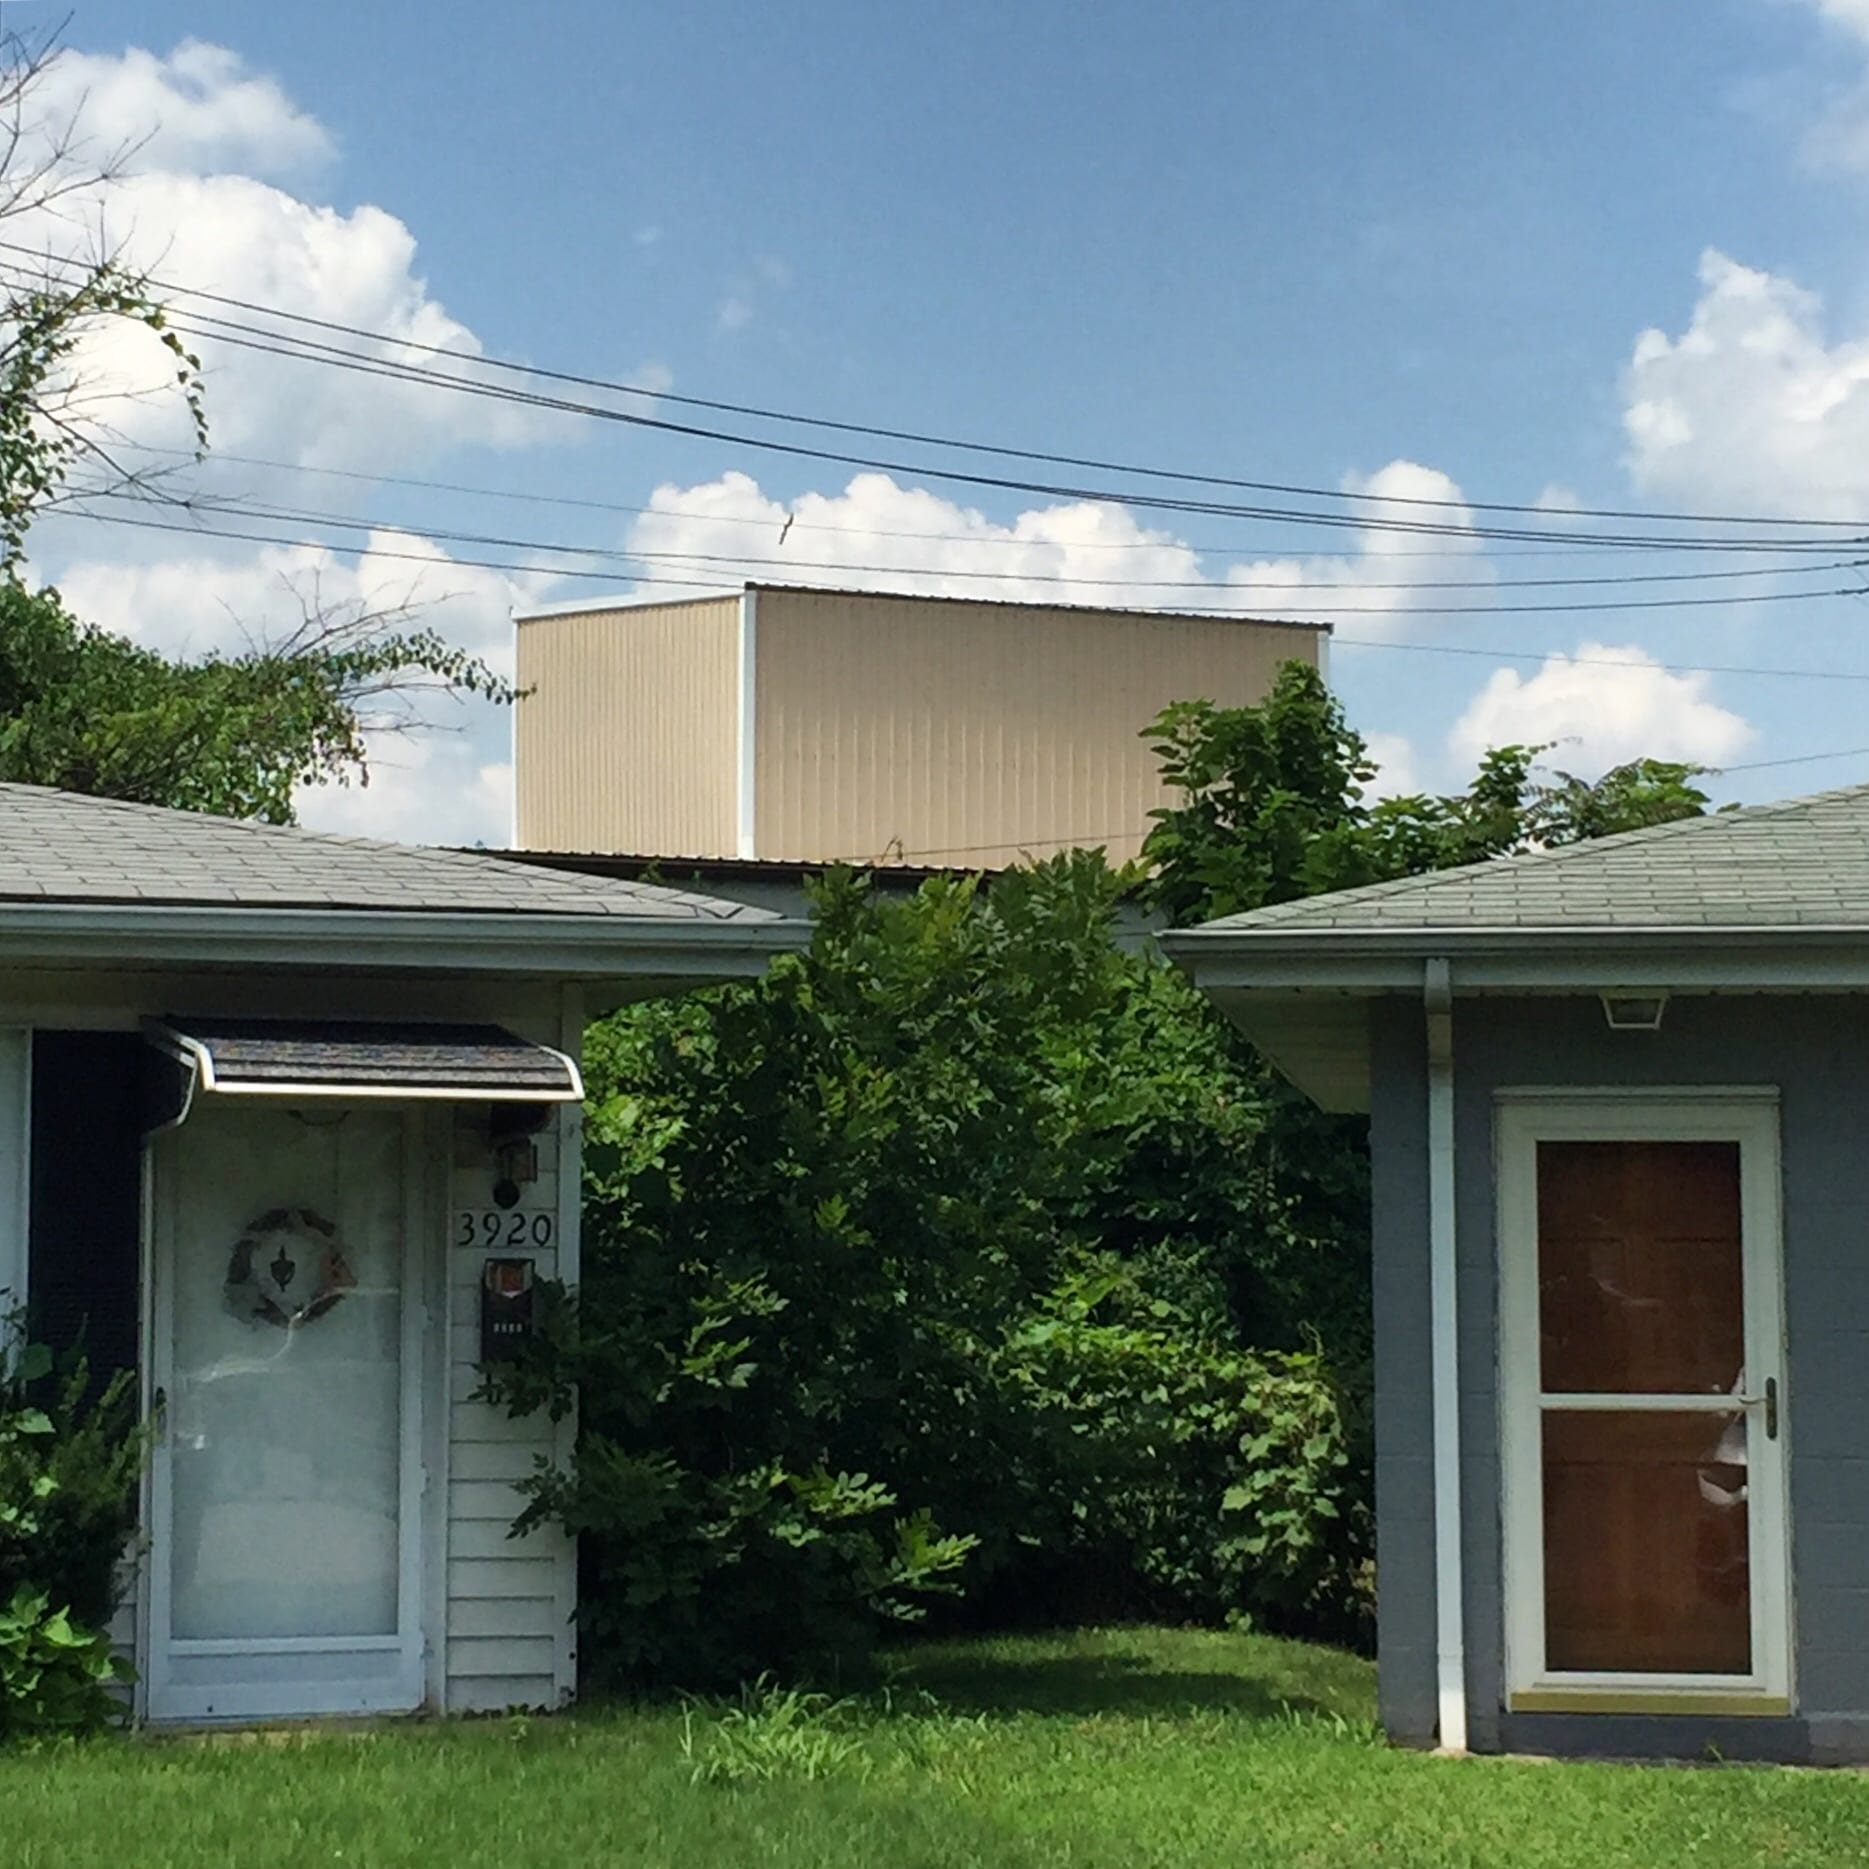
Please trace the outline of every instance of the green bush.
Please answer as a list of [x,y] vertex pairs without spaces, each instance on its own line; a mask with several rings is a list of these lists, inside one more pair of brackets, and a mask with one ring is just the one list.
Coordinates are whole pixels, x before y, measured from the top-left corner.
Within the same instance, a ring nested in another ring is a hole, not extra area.
[[[1304,1461],[1273,1418],[1308,1383],[1336,1409],[1336,1390],[1310,1346],[1321,1328],[1366,1342],[1366,1272],[1332,1234],[1310,1235],[1265,1141],[1266,1079],[1185,981],[1110,941],[1116,880],[1094,854],[1001,876],[985,898],[967,883],[932,882],[907,902],[881,902],[851,875],[825,879],[812,953],[778,963],[760,985],[627,1010],[589,1034],[583,1284],[575,1305],[549,1295],[530,1356],[487,1373],[488,1393],[519,1409],[580,1403],[576,1468],[535,1476],[527,1521],[552,1517],[580,1536],[587,1657],[599,1673],[704,1688],[759,1674],[847,1671],[888,1628],[927,1616],[1051,1620],[1085,1603],[1220,1621],[1231,1614],[1353,1624],[1341,1574],[1354,1567],[1356,1458],[1340,1416],[1343,1466]],[[1242,1450],[1250,1436],[1284,1478],[1257,1483]],[[1294,1521],[1309,1511],[1320,1549],[1305,1548]]]
[[126,1671],[112,1662],[104,1630],[119,1601],[124,1554],[135,1529],[137,1492],[146,1438],[134,1419],[130,1376],[121,1374],[90,1401],[88,1372],[80,1360],[59,1371],[43,1346],[29,1345],[0,1366],[0,1736],[81,1730],[103,1723],[116,1707],[105,1687]]
[[1001,1366],[1022,1407],[1053,1445],[1077,1450],[1057,1467],[1070,1522],[1028,1569],[1068,1620],[1168,1616],[1290,1629],[1361,1643],[1370,1633],[1368,1473],[1351,1410],[1320,1351],[1244,1351],[1209,1333],[1128,1267],[1107,1263],[1076,1276],[1008,1342]]
[[123,1666],[112,1658],[107,1636],[74,1623],[68,1608],[54,1608],[46,1591],[21,1584],[0,1607],[0,1743],[17,1737],[73,1734],[98,1729],[119,1710],[109,1686],[123,1677]]

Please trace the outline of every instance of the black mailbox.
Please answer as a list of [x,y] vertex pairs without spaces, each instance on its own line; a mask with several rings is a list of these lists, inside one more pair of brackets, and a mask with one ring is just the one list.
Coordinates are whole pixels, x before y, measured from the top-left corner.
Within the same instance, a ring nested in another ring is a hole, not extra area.
[[522,1258],[491,1258],[485,1261],[481,1289],[481,1362],[490,1363],[516,1358],[532,1334],[534,1310],[533,1261]]

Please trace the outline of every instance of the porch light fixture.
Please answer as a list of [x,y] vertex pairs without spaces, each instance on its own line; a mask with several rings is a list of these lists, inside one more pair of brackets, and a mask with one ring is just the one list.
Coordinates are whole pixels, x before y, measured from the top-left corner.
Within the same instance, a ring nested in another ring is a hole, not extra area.
[[1668,999],[1667,992],[1603,992],[1600,997],[1608,1025],[1614,1030],[1635,1031],[1655,1031],[1660,1029]]

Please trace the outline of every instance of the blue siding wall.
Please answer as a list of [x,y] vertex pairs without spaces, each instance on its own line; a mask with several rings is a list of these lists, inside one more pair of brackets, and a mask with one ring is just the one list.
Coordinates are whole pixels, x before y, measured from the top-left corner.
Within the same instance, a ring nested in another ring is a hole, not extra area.
[[[1659,1033],[1611,1032],[1595,999],[1462,1001],[1457,1008],[1455,1049],[1468,1688],[1473,1747],[1699,1752],[1710,1741],[1727,1753],[1869,1760],[1869,998],[1676,998]],[[1713,1085],[1772,1085],[1781,1092],[1787,1336],[1786,1427],[1791,1464],[1796,1722],[1652,1721],[1503,1715],[1503,1601],[1499,1491],[1493,1114],[1500,1087]],[[1383,1719],[1398,1740],[1428,1743],[1435,1720],[1430,1415],[1424,1051],[1419,1003],[1396,1001],[1375,1008],[1373,1131],[1379,1597]]]

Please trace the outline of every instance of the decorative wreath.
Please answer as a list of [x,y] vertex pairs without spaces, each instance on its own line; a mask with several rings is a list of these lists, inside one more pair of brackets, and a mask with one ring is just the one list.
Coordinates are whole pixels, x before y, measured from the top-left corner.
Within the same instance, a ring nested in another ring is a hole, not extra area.
[[247,1322],[265,1322],[288,1330],[327,1314],[357,1282],[331,1222],[308,1208],[276,1208],[262,1214],[245,1228],[230,1257],[224,1291],[227,1309]]

